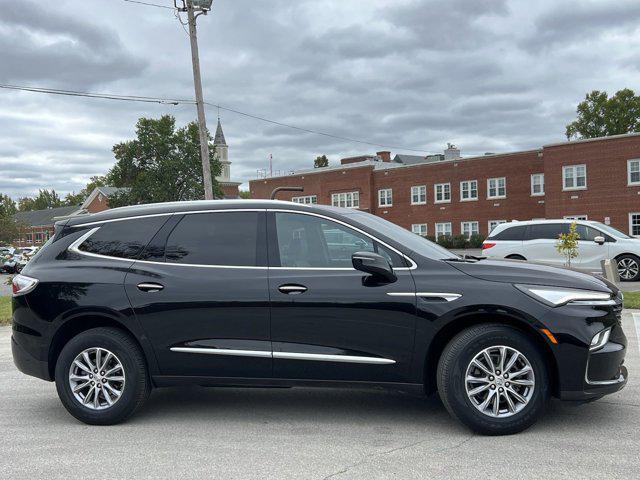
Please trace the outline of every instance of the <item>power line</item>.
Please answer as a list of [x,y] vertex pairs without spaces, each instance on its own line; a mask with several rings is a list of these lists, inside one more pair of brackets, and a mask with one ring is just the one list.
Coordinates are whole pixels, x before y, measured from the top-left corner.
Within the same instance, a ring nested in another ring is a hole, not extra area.
[[130,3],[143,5],[148,6],[173,10],[175,10],[175,8],[170,6],[163,5],[135,0],[122,0],[129,3]]
[[[18,85],[0,84],[0,88],[4,89],[76,97],[83,97],[100,99],[172,105],[182,105],[186,104],[191,105],[195,104],[194,100],[187,99],[167,98],[143,96],[100,93],[26,86]],[[392,149],[409,151],[421,153],[425,153],[425,150],[416,149],[393,145],[382,144],[333,134],[317,130],[296,126],[238,110],[209,102],[204,102],[204,104],[216,108],[267,123],[296,130],[302,132],[360,144]]]

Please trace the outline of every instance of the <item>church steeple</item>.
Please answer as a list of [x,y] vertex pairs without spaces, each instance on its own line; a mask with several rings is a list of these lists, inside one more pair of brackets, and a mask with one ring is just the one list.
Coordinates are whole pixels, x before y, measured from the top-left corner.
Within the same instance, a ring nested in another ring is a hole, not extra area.
[[216,146],[220,145],[221,146],[227,146],[225,138],[222,129],[220,121],[220,120],[219,116],[218,119],[216,131],[214,141],[214,145]]
[[218,117],[216,132],[214,140],[214,147],[221,165],[221,174],[217,178],[218,182],[230,182],[230,165],[231,163],[228,158],[228,148],[221,125],[220,118]]

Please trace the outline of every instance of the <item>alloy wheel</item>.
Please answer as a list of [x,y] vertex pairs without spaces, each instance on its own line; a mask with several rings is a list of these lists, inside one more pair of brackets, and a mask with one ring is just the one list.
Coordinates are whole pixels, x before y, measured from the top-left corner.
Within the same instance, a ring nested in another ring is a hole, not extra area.
[[522,353],[515,349],[507,346],[498,345],[487,348],[476,354],[467,367],[465,377],[465,385],[468,398],[476,409],[485,415],[496,418],[509,417],[523,410],[532,398],[535,387],[535,378],[533,369],[530,362]]
[[619,274],[622,279],[629,280],[635,278],[638,274],[640,268],[637,261],[632,258],[622,258],[618,263],[618,270]]
[[74,359],[69,370],[69,385],[74,396],[83,406],[93,410],[102,410],[111,407],[121,398],[125,384],[125,373],[121,362],[115,354],[103,348],[93,347],[84,350]]

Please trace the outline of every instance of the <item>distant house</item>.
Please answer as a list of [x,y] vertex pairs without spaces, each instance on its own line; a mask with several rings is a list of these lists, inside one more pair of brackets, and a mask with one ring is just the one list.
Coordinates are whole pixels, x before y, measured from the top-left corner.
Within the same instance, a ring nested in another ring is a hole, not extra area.
[[108,209],[108,198],[115,193],[129,189],[125,188],[121,188],[106,186],[102,186],[100,187],[96,187],[86,199],[80,207],[90,213],[96,213]]

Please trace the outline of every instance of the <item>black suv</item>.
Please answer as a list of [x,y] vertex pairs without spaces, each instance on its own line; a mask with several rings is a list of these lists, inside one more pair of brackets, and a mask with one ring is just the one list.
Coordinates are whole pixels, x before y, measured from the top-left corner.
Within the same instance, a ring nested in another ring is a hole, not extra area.
[[69,413],[89,424],[112,424],[126,419],[142,405],[153,387],[190,384],[209,386],[351,386],[374,385],[438,392],[449,412],[474,430],[488,434],[513,433],[527,428],[543,413],[550,395],[573,400],[592,400],[621,389],[628,377],[623,362],[627,342],[621,326],[622,295],[614,285],[593,276],[569,270],[517,262],[462,258],[398,226],[361,211],[283,202],[246,200],[156,204],[114,209],[57,223],[54,235],[14,281],[12,350],[15,364],[24,373],[55,382],[59,396]]

